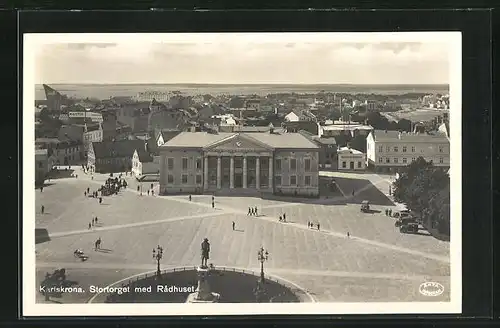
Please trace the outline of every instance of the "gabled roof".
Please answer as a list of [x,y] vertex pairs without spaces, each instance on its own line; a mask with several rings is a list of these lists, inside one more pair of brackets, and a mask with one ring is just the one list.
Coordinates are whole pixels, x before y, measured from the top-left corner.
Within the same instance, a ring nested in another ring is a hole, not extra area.
[[282,148],[289,149],[298,148],[315,149],[319,148],[315,143],[298,133],[244,133],[221,133],[213,134],[205,132],[181,132],[181,133],[164,144],[160,148],[170,147],[181,148],[203,148],[215,145],[224,140],[229,140],[235,136],[240,135],[251,142],[268,146],[265,148]]
[[140,162],[143,163],[151,162],[153,161],[153,157],[147,152],[143,149],[136,149],[139,159]]
[[145,142],[142,140],[121,140],[119,141],[103,141],[105,142],[92,143],[94,152],[96,158],[117,157],[132,157],[135,150],[138,149],[145,149]]

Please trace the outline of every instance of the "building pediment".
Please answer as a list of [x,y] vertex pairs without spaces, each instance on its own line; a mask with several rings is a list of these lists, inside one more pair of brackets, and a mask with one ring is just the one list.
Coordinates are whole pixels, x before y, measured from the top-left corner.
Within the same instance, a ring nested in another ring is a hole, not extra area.
[[237,151],[235,152],[244,151],[271,151],[274,149],[272,147],[244,134],[236,134],[234,135],[219,141],[204,148],[207,151]]

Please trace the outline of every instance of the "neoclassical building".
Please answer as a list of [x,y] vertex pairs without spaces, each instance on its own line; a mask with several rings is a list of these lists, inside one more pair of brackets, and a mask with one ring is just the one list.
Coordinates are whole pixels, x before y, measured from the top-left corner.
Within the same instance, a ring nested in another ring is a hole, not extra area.
[[183,132],[159,147],[161,159],[160,164],[160,193],[164,194],[179,193],[197,193],[222,191],[241,192],[271,193],[289,195],[319,196],[319,173],[318,169],[319,147],[301,134],[297,133],[285,133],[281,134],[271,131],[266,133],[220,133],[214,134],[203,132]]

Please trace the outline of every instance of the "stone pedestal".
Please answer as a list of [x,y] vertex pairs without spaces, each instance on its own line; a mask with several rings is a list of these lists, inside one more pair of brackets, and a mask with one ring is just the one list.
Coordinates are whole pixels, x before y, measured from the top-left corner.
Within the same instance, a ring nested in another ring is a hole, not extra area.
[[210,286],[209,281],[209,277],[210,269],[207,267],[198,267],[197,269],[198,283],[197,288],[195,292],[188,295],[186,303],[213,303],[218,302],[220,298],[220,294],[212,292]]

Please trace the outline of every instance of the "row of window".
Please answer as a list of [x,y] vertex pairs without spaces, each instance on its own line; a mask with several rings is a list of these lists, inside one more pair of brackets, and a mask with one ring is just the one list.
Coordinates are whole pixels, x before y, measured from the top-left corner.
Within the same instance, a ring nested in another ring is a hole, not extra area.
[[[390,157],[382,158],[384,157],[379,157],[379,163],[387,163],[387,164],[391,163],[391,159]],[[408,163],[408,159],[406,158],[402,158],[402,162],[403,164],[407,164]],[[399,162],[399,158],[394,158],[392,162],[393,163],[398,164]],[[442,164],[444,163],[444,158],[442,157],[439,158],[439,163]],[[410,163],[416,160],[415,156],[414,158],[413,156]]]
[[[306,158],[304,161],[304,170],[307,172],[311,172],[311,159]],[[297,169],[297,159],[291,158],[289,162],[289,169],[293,171]],[[282,171],[282,159],[275,159],[275,171]],[[174,170],[174,158],[167,158],[167,164],[168,170]],[[182,170],[187,170],[189,166],[188,158],[182,158]],[[202,159],[197,157],[196,162],[196,169],[201,171],[202,167]]]
[[[342,168],[347,168],[347,163],[346,161],[342,161]],[[362,163],[361,161],[357,161],[357,168],[362,168]]]
[[[296,186],[297,184],[297,175],[293,175],[289,177],[289,185],[292,186]],[[304,176],[304,185],[307,186],[311,186],[311,176]],[[186,174],[182,174],[181,177],[181,184],[188,184],[188,175]],[[275,176],[275,185],[277,186],[281,186],[282,184],[282,177],[280,176]],[[195,183],[197,185],[201,185],[202,183],[202,175],[197,173]],[[174,184],[174,175],[169,174],[167,177],[167,183],[170,184]]]
[[[393,152],[399,152],[399,146],[393,146],[392,149]],[[438,149],[439,153],[443,153],[444,151],[444,146],[438,146]],[[385,146],[386,152],[391,152],[391,146]],[[384,152],[384,146],[379,146],[379,153]],[[402,152],[407,152],[407,146],[402,146]],[[415,146],[411,146],[411,151],[413,154],[416,150]]]

